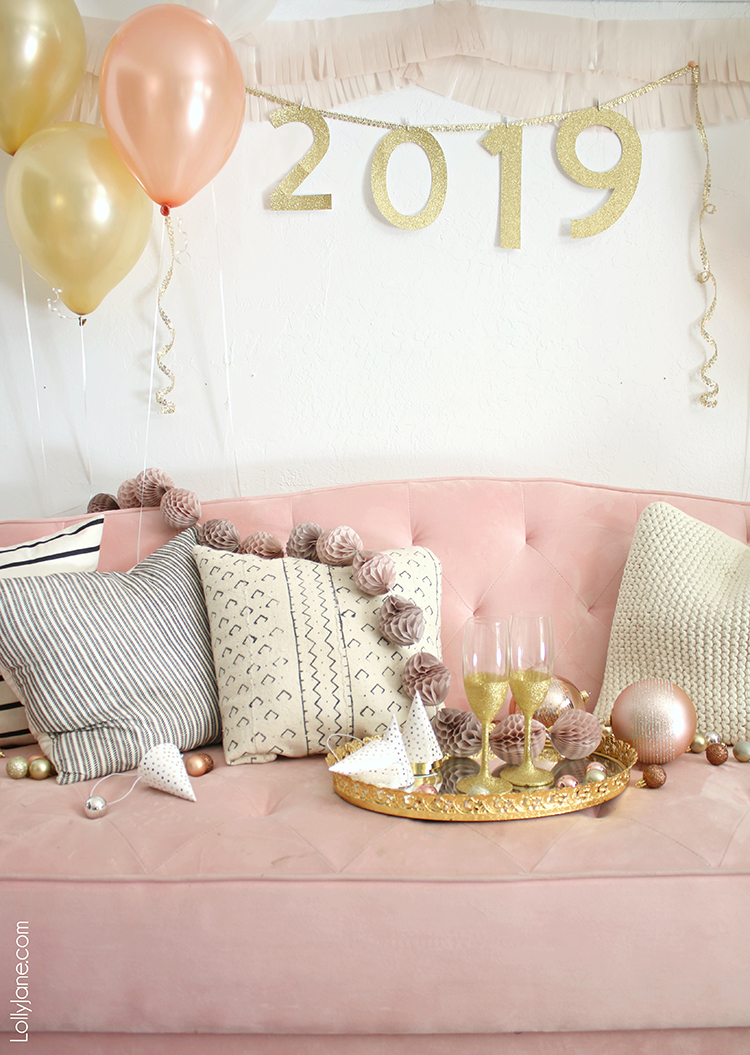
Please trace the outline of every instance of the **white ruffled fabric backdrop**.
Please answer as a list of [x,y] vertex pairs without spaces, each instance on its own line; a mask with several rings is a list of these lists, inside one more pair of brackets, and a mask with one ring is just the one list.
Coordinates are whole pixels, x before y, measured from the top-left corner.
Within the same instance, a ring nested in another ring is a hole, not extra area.
[[[647,21],[596,20],[494,8],[460,0],[446,0],[425,7],[312,21],[266,21],[254,32],[234,42],[247,85],[312,107],[327,109],[406,86],[418,86],[467,105],[497,112],[500,118],[520,119],[583,108],[618,97],[685,66],[690,60],[698,61],[701,79],[701,108],[706,124],[750,117],[750,18]],[[694,101],[691,81],[687,77],[626,103],[622,111],[640,129],[680,128],[694,124]],[[101,122],[98,101],[98,74],[106,47],[119,22],[85,17],[88,46],[86,74],[78,94],[60,119]],[[269,112],[265,101],[249,97],[248,118],[257,121]]]

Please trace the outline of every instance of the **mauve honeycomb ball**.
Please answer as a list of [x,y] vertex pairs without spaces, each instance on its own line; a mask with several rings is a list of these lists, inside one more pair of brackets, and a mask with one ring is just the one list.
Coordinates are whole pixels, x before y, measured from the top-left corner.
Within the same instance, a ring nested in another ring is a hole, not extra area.
[[683,690],[665,679],[647,678],[636,682],[623,689],[614,702],[610,718],[610,723],[615,736],[635,747],[640,761],[645,764],[662,764],[670,762],[686,751],[695,737],[697,721],[695,709],[690,699]]

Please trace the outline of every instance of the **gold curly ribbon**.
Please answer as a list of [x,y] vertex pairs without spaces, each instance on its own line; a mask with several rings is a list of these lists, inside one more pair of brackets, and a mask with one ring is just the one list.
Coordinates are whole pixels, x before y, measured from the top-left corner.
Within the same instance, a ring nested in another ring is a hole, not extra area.
[[708,309],[701,319],[700,334],[712,350],[712,355],[700,370],[701,379],[708,391],[701,394],[700,399],[701,405],[707,408],[717,407],[719,386],[709,375],[708,371],[717,362],[718,350],[716,342],[707,330],[706,325],[713,316],[717,301],[717,282],[711,270],[703,233],[703,217],[715,214],[715,207],[709,200],[711,185],[711,169],[708,143],[699,105],[699,71],[696,63],[690,63],[695,95],[695,123],[706,157],[706,165],[702,197],[702,206],[699,218],[699,241],[702,270],[697,277],[699,282],[704,284],[710,281],[713,285],[713,299]]
[[[718,349],[715,341],[706,328],[714,313],[717,301],[717,283],[711,270],[703,233],[703,217],[715,213],[715,207],[709,200],[711,185],[711,175],[708,143],[699,105],[699,70],[696,61],[691,61],[683,67],[607,102],[596,104],[599,110],[612,109],[659,88],[680,77],[691,75],[695,96],[695,123],[706,157],[702,204],[699,222],[700,256],[703,269],[697,279],[702,283],[712,282],[714,290],[712,303],[701,320],[700,334],[712,350],[712,355],[701,369],[700,376],[708,391],[701,395],[700,402],[706,408],[716,407],[719,385],[707,374],[718,358]],[[315,111],[324,118],[392,131],[403,127],[405,122],[387,122],[320,109]],[[448,132],[490,131],[504,122],[490,122],[463,124],[425,125],[420,127],[424,132]],[[581,110],[574,110],[509,122],[508,126],[531,126],[559,123]],[[249,94],[284,107],[304,107],[302,102],[290,100],[247,85],[245,90]]]
[[159,314],[170,334],[170,341],[160,349],[157,355],[157,364],[162,373],[168,378],[169,384],[155,393],[155,400],[159,405],[161,414],[170,414],[175,412],[175,404],[166,398],[172,391],[175,385],[175,375],[165,364],[165,360],[174,345],[176,333],[174,326],[162,307],[162,300],[172,278],[175,262],[175,236],[171,217],[168,212],[164,217],[165,227],[169,240],[171,252],[171,258],[168,270],[159,288],[157,301]]

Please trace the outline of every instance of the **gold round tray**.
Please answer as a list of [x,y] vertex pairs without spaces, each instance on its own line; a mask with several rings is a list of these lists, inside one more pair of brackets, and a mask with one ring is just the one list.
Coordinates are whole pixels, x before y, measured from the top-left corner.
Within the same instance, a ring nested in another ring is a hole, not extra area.
[[[495,821],[552,816],[585,809],[600,804],[617,796],[628,786],[631,768],[637,762],[637,754],[634,748],[605,731],[601,744],[588,758],[577,761],[565,760],[549,746],[542,756],[553,762],[556,776],[570,772],[582,781],[576,787],[529,789],[517,789],[504,795],[478,795],[431,793],[380,788],[337,773],[332,774],[334,791],[344,800],[362,808],[389,815],[424,820],[453,821]],[[607,773],[606,779],[593,783],[583,783],[582,776],[587,762],[594,759],[602,761]],[[360,745],[350,744],[341,749],[340,758]],[[329,767],[341,759],[329,753],[327,760]]]

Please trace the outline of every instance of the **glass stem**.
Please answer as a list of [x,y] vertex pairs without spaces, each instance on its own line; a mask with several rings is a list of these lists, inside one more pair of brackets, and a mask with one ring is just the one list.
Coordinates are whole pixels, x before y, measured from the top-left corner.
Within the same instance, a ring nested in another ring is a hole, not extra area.
[[523,765],[531,765],[531,724],[533,719],[533,715],[529,715],[527,718],[525,715],[524,742],[524,750]]
[[480,765],[480,781],[489,777],[489,765],[488,761],[489,749],[489,722],[482,722],[482,747]]

